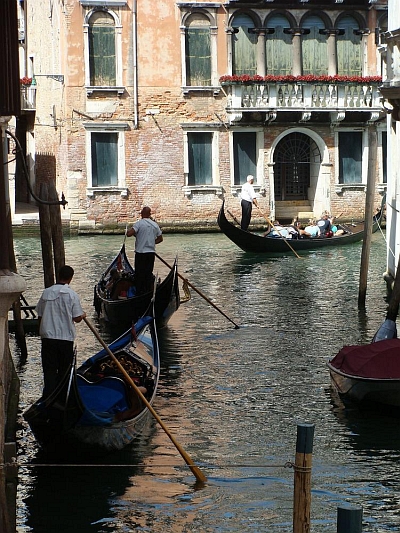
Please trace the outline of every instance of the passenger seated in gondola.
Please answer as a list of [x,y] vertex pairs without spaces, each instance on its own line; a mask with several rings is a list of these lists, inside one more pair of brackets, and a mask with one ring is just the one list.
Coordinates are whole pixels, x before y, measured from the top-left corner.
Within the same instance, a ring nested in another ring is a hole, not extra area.
[[327,237],[332,236],[332,233],[331,228],[332,224],[328,213],[325,211],[317,222],[317,226],[318,226],[320,232],[319,236],[323,237]]
[[317,225],[315,220],[311,219],[309,222],[309,225],[304,228],[304,236],[312,238],[319,237],[320,235],[320,230],[318,226]]
[[121,277],[121,275],[117,268],[112,268],[110,271],[110,275],[109,280],[106,284],[105,288],[109,293],[110,294],[114,285]]
[[275,220],[273,223],[272,229],[271,230],[268,234],[269,237],[275,237],[273,238],[282,237],[287,239],[292,237],[291,236],[287,228],[281,225],[280,225],[279,221]]

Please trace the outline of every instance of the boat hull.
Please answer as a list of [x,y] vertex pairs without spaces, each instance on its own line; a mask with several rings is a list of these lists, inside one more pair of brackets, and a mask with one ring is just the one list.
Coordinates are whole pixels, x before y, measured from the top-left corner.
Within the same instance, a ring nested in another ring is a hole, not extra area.
[[[99,317],[103,319],[107,324],[122,331],[130,327],[131,324],[135,322],[145,313],[149,306],[153,296],[152,291],[139,296],[114,297],[110,297],[104,288],[109,278],[111,270],[117,267],[118,263],[124,274],[134,277],[134,270],[127,257],[125,251],[125,246],[123,246],[120,252],[110,265],[94,288],[94,306]],[[175,260],[174,264],[167,276],[162,282],[158,282],[155,295],[154,308],[156,324],[160,328],[166,326],[171,317],[180,306],[180,296],[178,282],[177,261]]]
[[[121,450],[133,442],[135,438],[142,434],[151,416],[149,409],[144,405],[139,412],[124,420],[119,420],[116,415],[119,411],[114,407],[118,405],[115,401],[111,409],[102,411],[105,396],[109,393],[118,399],[119,405],[125,405],[124,409],[129,409],[130,389],[118,375],[107,353],[103,351],[89,359],[77,369],[73,365],[55,392],[47,400],[40,399],[27,410],[24,415],[38,443],[46,452],[61,456],[100,455]],[[117,344],[123,342],[125,337],[131,339],[131,333],[128,332],[115,341],[110,347],[117,357],[125,357],[125,363],[132,364],[139,362],[141,366],[136,367],[136,372],[146,370],[148,374],[145,381],[149,389],[148,401],[151,406],[156,395],[160,369],[159,349],[155,323],[153,319],[138,331],[138,337],[121,346]],[[104,379],[113,381],[113,388],[109,389],[102,385]],[[110,374],[105,377],[97,372],[100,367]],[[93,410],[94,401],[98,406],[98,411]],[[129,357],[132,350],[134,357]],[[97,373],[93,378],[95,368]]]
[[[221,230],[231,241],[245,252],[277,255],[299,253],[318,250],[324,248],[341,246],[358,242],[362,240],[364,236],[364,224],[362,223],[356,225],[340,226],[345,229],[347,233],[343,235],[326,238],[315,238],[285,239],[277,237],[263,237],[262,235],[242,230],[239,226],[232,223],[228,220],[225,214],[225,207],[223,201],[217,220],[219,226]],[[382,209],[380,218],[373,223],[373,231],[376,231],[382,216]]]

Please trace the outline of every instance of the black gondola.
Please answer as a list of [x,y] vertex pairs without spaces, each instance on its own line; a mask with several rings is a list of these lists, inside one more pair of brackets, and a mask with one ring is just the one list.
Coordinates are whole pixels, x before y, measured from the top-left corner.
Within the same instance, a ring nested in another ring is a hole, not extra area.
[[[141,316],[146,311],[152,298],[152,291],[136,296],[134,269],[130,263],[125,250],[125,243],[120,251],[103,274],[94,289],[94,306],[98,316],[112,326],[125,330]],[[155,296],[155,318],[158,328],[166,325],[172,315],[180,307],[180,299],[177,269],[177,260],[175,259],[173,266],[168,274],[162,282],[154,279],[157,284]]]
[[[289,254],[294,252],[301,252],[315,250],[326,247],[342,246],[342,245],[355,243],[362,240],[364,235],[364,222],[356,224],[346,225],[341,224],[340,228],[346,232],[342,235],[322,238],[313,238],[285,239],[281,237],[264,237],[262,235],[243,230],[238,226],[232,223],[226,218],[225,211],[225,202],[223,201],[218,217],[218,224],[222,232],[235,244],[245,252],[260,253],[274,255]],[[373,231],[377,230],[382,218],[384,200],[383,199],[381,211],[374,218]]]
[[[46,399],[39,399],[24,413],[24,417],[30,426],[35,437],[41,447],[49,452],[69,455],[89,452],[95,454],[120,450],[132,442],[143,430],[150,414],[148,408],[144,406],[108,352],[104,349],[88,359],[77,370],[74,362],[55,391]],[[138,387],[142,387],[146,399],[151,405],[155,397],[159,378],[160,366],[159,348],[154,316],[146,315],[139,319],[134,330],[132,328],[111,344],[109,348]]]

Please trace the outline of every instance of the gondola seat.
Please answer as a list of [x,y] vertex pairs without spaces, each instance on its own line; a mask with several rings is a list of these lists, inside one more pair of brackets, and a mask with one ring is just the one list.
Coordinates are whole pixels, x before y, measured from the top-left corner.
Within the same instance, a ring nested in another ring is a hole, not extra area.
[[126,389],[126,385],[122,379],[115,377],[106,377],[94,383],[90,382],[80,375],[77,375],[77,380],[79,392],[84,405],[88,410],[96,412],[116,413],[130,408],[127,402]]

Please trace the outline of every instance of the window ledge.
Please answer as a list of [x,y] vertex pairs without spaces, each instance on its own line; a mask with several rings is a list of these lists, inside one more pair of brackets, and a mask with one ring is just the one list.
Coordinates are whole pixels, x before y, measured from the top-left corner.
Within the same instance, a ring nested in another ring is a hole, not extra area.
[[214,96],[218,96],[221,91],[221,87],[219,86],[183,86],[182,89],[183,95],[186,96],[191,92],[212,92]]
[[109,187],[103,186],[105,187],[88,187],[86,188],[86,192],[87,196],[93,198],[97,192],[98,193],[104,194],[107,193],[120,193],[120,196],[125,198],[127,197],[129,192],[127,188],[125,187]]
[[125,87],[121,86],[87,86],[86,88],[87,96],[91,96],[94,92],[104,92],[117,93],[120,97],[125,91]]
[[222,186],[214,185],[187,185],[189,186],[184,186],[182,189],[186,197],[190,197],[193,193],[213,193],[217,196],[221,196],[223,194],[224,190]]
[[339,194],[340,194],[346,191],[357,190],[361,190],[365,192],[367,187],[366,184],[360,183],[353,183],[349,184],[335,184],[335,192]]
[[[231,187],[231,192],[232,196],[239,197],[242,188],[241,184],[240,186],[235,185]],[[264,195],[265,193],[265,186],[255,185],[253,187],[255,192],[259,194]]]
[[80,0],[80,4],[83,6],[109,6],[113,7],[124,6],[127,4],[127,0]]

